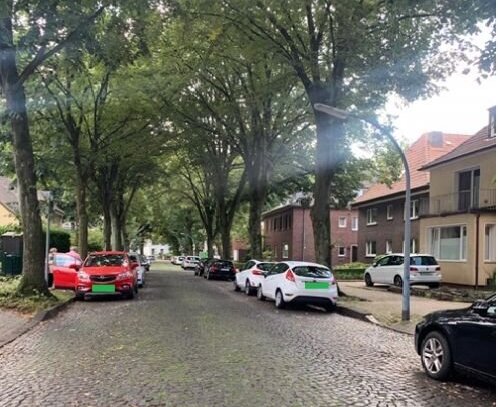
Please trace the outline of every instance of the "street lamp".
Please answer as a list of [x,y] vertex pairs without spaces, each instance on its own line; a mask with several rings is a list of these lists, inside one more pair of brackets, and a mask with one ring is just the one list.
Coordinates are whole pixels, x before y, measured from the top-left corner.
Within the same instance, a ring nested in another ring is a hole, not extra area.
[[405,172],[406,189],[405,196],[405,214],[404,237],[404,267],[402,293],[402,310],[401,317],[403,321],[410,321],[410,276],[409,272],[410,266],[410,252],[411,230],[411,217],[410,211],[411,207],[410,174],[408,163],[405,154],[396,140],[393,136],[388,128],[380,124],[376,121],[350,112],[320,103],[316,103],[313,107],[317,110],[340,120],[345,120],[349,118],[355,118],[364,121],[372,126],[388,137],[395,147],[401,158],[404,166]]

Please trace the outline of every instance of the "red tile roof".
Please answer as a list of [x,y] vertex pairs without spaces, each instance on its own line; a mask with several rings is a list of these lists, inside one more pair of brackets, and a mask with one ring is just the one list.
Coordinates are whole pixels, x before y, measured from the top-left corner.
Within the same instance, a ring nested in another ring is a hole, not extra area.
[[419,169],[422,170],[426,170],[440,164],[448,162],[453,160],[473,153],[492,148],[496,148],[496,137],[489,137],[489,127],[486,126],[473,136],[448,153],[426,164]]
[[[428,172],[417,171],[424,165],[435,160],[451,151],[465,141],[469,139],[468,135],[441,133],[439,132],[424,133],[415,143],[413,143],[405,153],[406,155],[410,171],[411,189],[416,189],[428,185],[430,180]],[[354,205],[396,194],[405,191],[405,176],[403,175],[400,180],[395,182],[389,188],[387,185],[380,183],[375,184],[362,195],[355,200],[353,204]],[[439,144],[436,140],[440,137]]]

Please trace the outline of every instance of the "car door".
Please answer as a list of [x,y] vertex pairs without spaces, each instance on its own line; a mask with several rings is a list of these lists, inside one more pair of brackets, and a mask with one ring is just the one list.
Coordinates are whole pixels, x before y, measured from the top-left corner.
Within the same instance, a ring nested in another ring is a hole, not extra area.
[[489,307],[485,312],[479,312],[471,308],[465,317],[452,322],[454,329],[455,351],[453,355],[455,363],[494,376],[496,375],[496,301],[494,297],[488,301]]
[[378,283],[385,284],[389,284],[388,279],[389,271],[388,266],[391,261],[392,256],[385,256],[378,260],[374,272],[373,271],[374,278],[372,278],[373,282]]
[[67,289],[75,289],[76,278],[78,270],[81,265],[81,262],[73,257],[65,254],[59,254],[54,257],[54,263],[51,267],[53,278],[53,282],[54,288]]
[[284,272],[290,268],[286,263],[279,263],[273,267],[267,274],[262,286],[263,290],[263,296],[273,299],[275,298],[275,292]]

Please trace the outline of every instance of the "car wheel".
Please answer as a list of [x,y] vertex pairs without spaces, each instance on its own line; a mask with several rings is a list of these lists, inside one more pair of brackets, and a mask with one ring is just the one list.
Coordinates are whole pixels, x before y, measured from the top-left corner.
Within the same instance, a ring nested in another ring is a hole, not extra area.
[[135,290],[134,289],[130,290],[130,291],[127,296],[127,299],[131,300],[134,299],[135,295]]
[[266,298],[263,294],[262,290],[262,286],[260,285],[259,284],[257,291],[257,299],[261,301],[265,301],[266,299]]
[[134,293],[137,294],[138,294],[138,284],[135,284],[133,288]]
[[138,284],[138,288],[143,288],[144,287],[144,283],[140,283],[142,284]]
[[236,280],[233,280],[234,290],[234,291],[238,292],[240,291],[240,287],[238,285]]
[[253,293],[253,289],[250,284],[249,280],[246,280],[245,286],[245,290],[244,291],[247,296],[251,296]]
[[397,274],[394,278],[394,284],[396,287],[400,287],[400,289],[403,285],[403,281],[402,278],[398,275]]
[[434,331],[427,334],[422,343],[421,350],[421,359],[424,370],[428,376],[434,379],[443,381],[449,377],[452,369],[452,361],[450,348],[447,339],[440,332]]
[[372,287],[374,285],[372,281],[371,277],[369,273],[368,273],[366,275],[365,273],[364,279],[365,281],[365,285],[368,287]]
[[330,303],[324,306],[325,310],[328,312],[334,312],[336,309],[336,304],[332,302],[330,302]]
[[279,309],[284,309],[286,304],[285,304],[281,290],[277,290],[275,297],[275,306]]
[[84,293],[76,293],[75,296],[75,300],[78,301],[83,301],[84,299]]

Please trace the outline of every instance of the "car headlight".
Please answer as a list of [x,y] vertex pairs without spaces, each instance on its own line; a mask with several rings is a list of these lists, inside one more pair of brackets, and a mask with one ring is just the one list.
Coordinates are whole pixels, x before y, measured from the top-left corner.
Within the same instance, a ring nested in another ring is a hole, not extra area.
[[89,281],[90,279],[90,275],[83,271],[79,271],[77,275],[78,279],[81,281]]
[[133,278],[133,273],[132,273],[128,271],[118,274],[116,280],[120,281],[121,280]]

